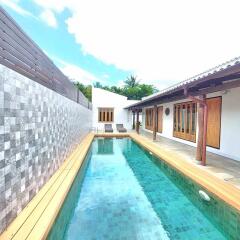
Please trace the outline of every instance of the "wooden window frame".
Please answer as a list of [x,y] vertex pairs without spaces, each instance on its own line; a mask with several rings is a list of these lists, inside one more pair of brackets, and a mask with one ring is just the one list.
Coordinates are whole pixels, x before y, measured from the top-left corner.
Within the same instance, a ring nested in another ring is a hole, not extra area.
[[[188,102],[176,103],[173,108],[173,137],[179,138],[185,140],[193,142],[196,142],[196,138],[197,118],[197,104],[191,101]],[[194,125],[194,131],[193,128],[193,108],[195,110],[194,115],[194,120],[195,118]],[[190,111],[190,118],[188,118],[188,108]],[[186,124],[189,123],[189,125]]]
[[106,107],[99,107],[98,110],[98,122],[101,123],[110,123],[114,122],[114,108]]

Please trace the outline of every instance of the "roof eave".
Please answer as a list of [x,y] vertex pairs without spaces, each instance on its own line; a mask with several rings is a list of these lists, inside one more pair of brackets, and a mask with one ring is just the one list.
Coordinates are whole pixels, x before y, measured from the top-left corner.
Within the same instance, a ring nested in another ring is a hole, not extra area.
[[[240,65],[239,61],[236,61],[233,65],[229,65],[224,68],[221,68],[205,75],[203,75],[200,77],[185,81],[170,87],[164,90],[157,95],[156,95],[151,98],[145,99],[141,101],[136,104],[133,104],[125,108],[130,109],[136,109],[140,108],[145,105],[148,105],[155,100],[156,101],[158,100],[160,104],[161,102],[161,98],[184,91],[184,89],[189,89],[206,84],[209,82],[209,84],[216,82],[216,91],[220,91],[217,89],[221,89],[217,86],[221,83],[229,81],[238,80],[239,82],[240,74]],[[184,94],[182,92],[182,98],[185,98]],[[201,90],[201,95],[205,92]],[[233,84],[228,86],[230,87],[235,85],[234,84]],[[214,91],[214,88],[211,88],[211,91]],[[237,87],[238,83],[235,86]],[[169,102],[172,101],[171,99]],[[195,91],[194,94],[196,94]],[[226,84],[225,87],[227,86]]]

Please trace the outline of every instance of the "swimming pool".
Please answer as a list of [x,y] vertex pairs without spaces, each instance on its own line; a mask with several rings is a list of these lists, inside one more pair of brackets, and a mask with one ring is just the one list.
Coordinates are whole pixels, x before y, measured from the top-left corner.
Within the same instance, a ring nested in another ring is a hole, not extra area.
[[227,239],[239,239],[240,234],[239,213],[209,193],[212,201],[206,202],[199,197],[198,191],[202,188],[183,176],[164,162],[156,158],[129,138],[118,139],[112,138],[96,138],[93,142],[85,161],[75,180],[56,220],[49,234],[48,239],[144,239],[195,239],[212,239],[216,240]]

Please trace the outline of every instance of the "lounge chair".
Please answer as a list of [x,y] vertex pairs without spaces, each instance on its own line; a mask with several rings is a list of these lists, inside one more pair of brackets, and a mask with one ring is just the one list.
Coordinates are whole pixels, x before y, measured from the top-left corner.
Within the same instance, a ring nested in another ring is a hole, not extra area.
[[105,131],[106,132],[113,132],[112,124],[106,124],[104,125]]
[[124,128],[123,124],[116,124],[116,129],[117,127],[118,132],[127,132],[126,128]]

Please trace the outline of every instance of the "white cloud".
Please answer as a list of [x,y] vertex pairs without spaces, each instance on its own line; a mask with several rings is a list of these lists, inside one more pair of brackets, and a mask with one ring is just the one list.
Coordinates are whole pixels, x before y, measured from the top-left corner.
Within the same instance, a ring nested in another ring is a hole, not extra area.
[[206,70],[229,59],[240,55],[240,32],[238,31],[240,18],[239,12],[240,4],[239,0],[204,0],[200,1],[184,0],[171,0],[167,1],[163,0],[120,0],[116,1],[108,0],[90,0],[86,1],[80,0],[64,0],[60,1],[54,0],[34,0],[39,4],[45,8],[56,12],[61,12],[65,8],[71,11],[71,16],[66,21],[69,33],[73,34],[77,43],[81,45],[82,50],[108,64],[113,64],[117,67],[124,70],[131,71],[142,79],[142,82],[154,84],[161,88],[168,86],[174,83]]
[[122,80],[118,82],[117,87],[124,87],[125,85],[124,80]]
[[104,83],[104,81],[103,80],[98,78],[91,73],[83,69],[78,66],[67,62],[54,56],[51,56],[51,57],[57,64],[62,72],[71,80],[75,82],[79,82],[86,85],[93,85],[93,83],[98,82]]
[[111,77],[107,74],[103,74],[102,77],[105,79],[109,79]]
[[62,72],[72,80],[76,82],[79,82],[86,85],[90,84],[91,85],[95,82],[102,82],[102,81],[89,72],[84,70],[81,68],[75,65],[71,64],[66,64],[65,66],[61,68]]
[[[14,11],[21,15],[26,16],[30,16],[38,20],[39,20],[39,18],[49,26],[52,27],[56,28],[57,26],[57,21],[54,13],[51,9],[50,5],[49,4],[49,8],[45,8],[45,7],[43,4],[44,9],[41,13],[39,17],[40,18],[35,17],[32,13],[26,10],[19,5],[20,1],[21,0],[0,0],[0,4],[2,4],[2,5],[12,9]],[[52,10],[60,12],[65,8],[60,8],[61,4],[57,4],[57,2],[54,2],[55,8]],[[47,1],[42,1],[42,4],[45,3],[49,2]],[[36,0],[36,2],[41,2],[41,0]],[[47,6],[46,3],[45,5]],[[51,0],[50,2],[52,2]],[[57,7],[58,6],[60,7]]]
[[71,4],[72,1],[70,0],[46,0],[48,1],[44,0],[34,0],[34,2],[45,9],[50,9],[55,11],[59,13],[63,11],[64,9],[64,8],[68,7],[68,4]]
[[0,0],[0,4],[1,4],[12,9],[14,11],[21,15],[25,16],[29,16],[34,17],[30,12],[26,10],[19,6],[19,0]]
[[57,25],[57,21],[55,15],[51,10],[47,9],[43,11],[40,15],[40,19],[44,22],[49,26],[55,28],[56,28],[58,24]]

